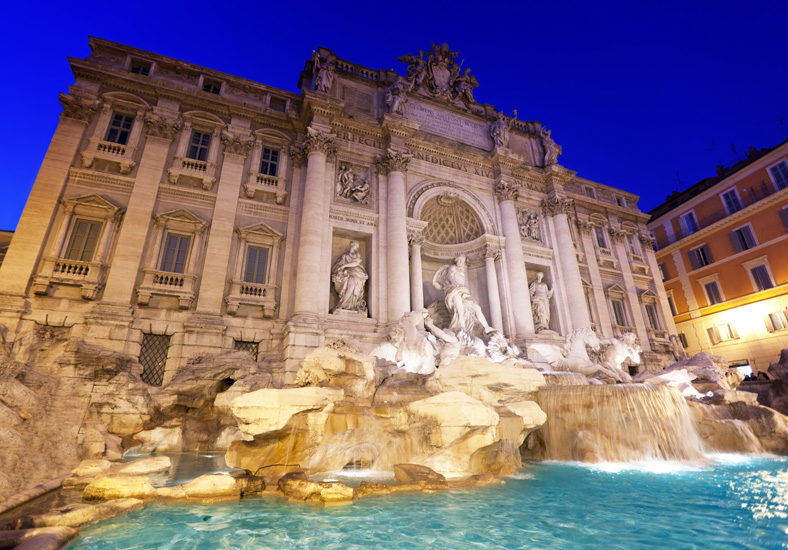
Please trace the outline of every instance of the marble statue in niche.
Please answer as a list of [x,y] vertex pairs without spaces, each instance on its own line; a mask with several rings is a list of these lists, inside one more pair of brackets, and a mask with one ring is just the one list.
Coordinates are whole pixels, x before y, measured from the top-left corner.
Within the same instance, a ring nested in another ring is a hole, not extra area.
[[332,86],[336,76],[335,71],[335,66],[327,60],[321,60],[317,52],[314,52],[313,57],[314,87],[317,92],[328,93]]
[[489,325],[480,307],[472,297],[467,286],[467,278],[465,270],[466,264],[465,256],[460,255],[455,258],[454,264],[443,266],[437,270],[433,278],[433,285],[438,289],[444,291],[445,295],[444,301],[447,309],[452,317],[449,329],[456,334],[462,332],[469,334],[477,333],[480,328],[484,334],[493,332],[494,328]]
[[503,112],[498,112],[496,121],[492,122],[490,128],[490,135],[493,141],[495,147],[508,147],[510,131],[517,118],[517,111],[514,109],[514,117],[507,121],[504,116]]
[[347,163],[340,163],[335,186],[335,196],[339,198],[345,199],[364,205],[368,205],[370,201],[371,188],[367,177],[360,178],[355,174],[351,165]]
[[359,250],[361,245],[356,241],[350,241],[346,250],[332,266],[332,281],[339,298],[331,313],[336,313],[341,311],[367,314],[367,308],[364,296],[366,283],[368,275],[362,264],[362,258]]
[[537,333],[544,330],[549,330],[550,316],[550,299],[552,298],[555,288],[550,288],[547,283],[543,282],[544,273],[540,272],[536,272],[536,278],[529,286],[533,317],[535,330]]
[[556,165],[558,156],[561,154],[562,150],[561,146],[557,145],[551,137],[551,130],[549,130],[543,126],[541,132],[541,136],[543,147],[545,152],[544,159],[544,166],[546,167]]
[[520,210],[518,213],[518,219],[521,237],[525,239],[540,242],[542,241],[540,225],[540,217],[538,211],[532,211]]

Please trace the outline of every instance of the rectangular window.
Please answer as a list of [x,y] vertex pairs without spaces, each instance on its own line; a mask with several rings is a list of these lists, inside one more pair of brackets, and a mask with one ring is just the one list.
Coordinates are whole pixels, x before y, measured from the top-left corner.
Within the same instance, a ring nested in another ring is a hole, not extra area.
[[269,103],[269,108],[272,110],[282,112],[286,112],[286,108],[287,104],[286,100],[276,97],[271,97]]
[[657,243],[657,240],[653,231],[651,231],[650,234],[651,240],[652,238],[653,247],[654,251],[660,250]]
[[147,384],[153,386],[162,386],[170,341],[170,336],[166,335],[148,334],[143,334],[139,361],[143,368],[141,376],[142,381]]
[[616,196],[616,202],[618,206],[622,207],[626,207],[627,205],[626,200],[625,198],[620,196]]
[[195,131],[192,134],[190,145],[187,156],[192,159],[206,162],[211,139],[211,134]]
[[166,237],[164,251],[161,262],[160,271],[175,273],[184,273],[190,242],[190,236],[180,235],[168,233]]
[[778,191],[788,187],[788,164],[785,160],[770,168],[769,169],[770,173],[775,185]]
[[150,64],[144,63],[145,62],[132,61],[130,69],[130,73],[137,74],[143,76],[149,76],[150,72]]
[[743,208],[738,195],[735,188],[721,194],[726,210],[729,215],[735,213]]
[[671,313],[674,317],[677,316],[677,311],[673,297],[669,295],[667,298]]
[[133,116],[115,113],[109,126],[105,141],[125,145],[127,144],[131,129],[133,124],[134,118]]
[[716,281],[711,281],[703,285],[704,287],[709,305],[712,305],[720,303],[723,301],[719,287]]
[[783,207],[779,212],[780,217],[787,230],[788,228],[788,207]]
[[788,316],[786,316],[786,311],[778,311],[767,315],[766,321],[767,331],[772,332],[788,329]]
[[687,339],[685,333],[681,332],[683,333],[678,333],[678,336],[682,346],[684,349],[688,348],[688,344]]
[[667,268],[665,263],[659,263],[658,265],[659,273],[660,271],[661,280],[664,281],[668,280],[670,278],[668,272]]
[[215,81],[204,80],[203,85],[203,91],[214,94],[219,95],[221,90],[221,84]]
[[234,340],[234,350],[246,351],[250,353],[254,361],[258,361],[259,342],[249,341]]
[[637,239],[634,235],[630,234],[626,234],[626,239],[630,253],[634,255],[641,255],[641,251],[638,244]]
[[661,326],[655,305],[653,304],[645,304],[645,308],[646,312],[649,322],[650,327],[654,330],[661,330]]
[[731,340],[738,339],[739,337],[734,327],[728,324],[722,324],[706,329],[712,344],[716,344]]
[[277,177],[279,160],[279,150],[263,147],[262,152],[260,171],[261,174]]
[[751,268],[750,271],[758,291],[766,290],[773,287],[774,284],[765,265],[759,265]]
[[738,228],[728,234],[735,252],[739,252],[753,248],[756,244],[753,234],[749,225]]
[[714,262],[709,247],[705,244],[700,247],[693,249],[688,252],[688,255],[692,269],[697,269],[708,265]]
[[690,212],[679,217],[679,223],[681,228],[682,234],[685,237],[694,233],[698,231],[699,227],[697,221],[693,212]]
[[613,310],[616,323],[619,326],[628,326],[626,320],[625,312],[622,300],[613,299],[611,302]]
[[584,189],[586,196],[590,198],[595,199],[596,197],[595,191],[592,187],[585,186]]
[[244,274],[244,281],[252,283],[263,284],[266,282],[266,269],[267,265],[268,249],[252,246],[247,246],[247,257],[246,266]]
[[600,248],[608,248],[607,245],[603,229],[597,226],[594,226],[594,232],[596,237],[597,243]]
[[81,219],[77,219],[71,237],[66,253],[66,259],[80,261],[88,262],[92,261],[102,226],[102,222]]

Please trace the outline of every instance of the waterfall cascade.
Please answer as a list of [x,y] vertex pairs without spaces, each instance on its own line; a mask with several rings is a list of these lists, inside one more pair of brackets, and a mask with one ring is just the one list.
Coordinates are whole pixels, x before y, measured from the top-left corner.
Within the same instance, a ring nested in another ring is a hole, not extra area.
[[551,386],[541,388],[538,394],[538,403],[547,415],[547,422],[539,431],[544,445],[542,458],[552,460],[571,460],[587,462],[622,462],[642,460],[675,460],[690,461],[703,459],[703,445],[696,429],[693,416],[684,398],[677,389],[666,386],[630,384],[620,385]]

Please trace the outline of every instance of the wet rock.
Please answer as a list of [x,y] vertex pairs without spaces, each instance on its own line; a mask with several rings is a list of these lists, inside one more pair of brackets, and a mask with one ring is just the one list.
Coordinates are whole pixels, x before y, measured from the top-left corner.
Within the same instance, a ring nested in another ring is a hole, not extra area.
[[447,490],[449,486],[445,476],[425,466],[417,464],[396,464],[393,469],[396,480],[404,485],[412,485],[417,486],[423,490]]
[[705,442],[715,450],[734,450],[742,452],[758,452],[762,451],[783,455],[788,454],[788,417],[770,408],[760,405],[741,402],[734,402],[729,404],[719,405],[690,404],[697,421],[699,431]]
[[69,527],[43,527],[39,528],[9,531],[0,531],[0,548],[14,548],[17,550],[56,550],[63,547],[71,540],[75,538],[79,533],[77,529]]
[[99,474],[86,486],[83,494],[83,498],[88,501],[100,501],[124,498],[132,498],[143,499],[151,497],[156,492],[148,477],[140,475],[136,476],[127,475]]
[[293,500],[306,502],[330,504],[349,502],[353,500],[354,496],[354,489],[340,482],[315,482],[291,477],[279,481],[278,488],[288,499]]
[[172,466],[171,459],[165,456],[158,456],[156,457],[147,457],[118,465],[117,473],[121,475],[150,475],[165,472],[170,470]]
[[231,406],[233,414],[238,421],[240,430],[248,435],[257,435],[282,429],[288,422],[292,416],[305,411],[319,410],[334,402],[342,399],[344,395],[343,389],[310,387],[287,389],[264,389],[240,396],[233,401]]
[[344,390],[346,397],[354,399],[356,403],[370,404],[375,390],[375,370],[376,358],[355,353],[347,349],[334,349],[326,347],[322,347],[309,354],[304,360],[296,376],[296,385],[302,387],[310,386],[325,387],[338,387]]
[[39,527],[64,526],[69,527],[79,527],[142,508],[144,504],[143,500],[131,498],[123,498],[92,505],[79,503],[56,509],[44,514],[31,516],[35,525]]
[[707,352],[702,352],[686,360],[678,362],[663,370],[652,370],[640,372],[632,380],[637,383],[651,383],[666,384],[670,381],[658,380],[658,377],[677,370],[685,371],[691,376],[689,381],[694,389],[701,394],[705,394],[710,391],[721,390],[735,390],[744,378],[736,369],[728,369],[728,360],[721,356],[713,355]]
[[449,487],[452,489],[462,488],[479,487],[496,484],[502,484],[505,482],[495,475],[488,473],[483,474],[478,474],[458,479],[449,480]]
[[138,452],[141,454],[147,454],[155,452],[179,452],[183,450],[183,433],[180,426],[165,427],[161,426],[150,430],[145,430],[136,434],[134,438],[142,443]]
[[150,496],[157,498],[180,500],[205,500],[225,498],[236,498],[240,497],[243,485],[231,476],[223,474],[204,474],[193,480],[178,486],[156,488]]

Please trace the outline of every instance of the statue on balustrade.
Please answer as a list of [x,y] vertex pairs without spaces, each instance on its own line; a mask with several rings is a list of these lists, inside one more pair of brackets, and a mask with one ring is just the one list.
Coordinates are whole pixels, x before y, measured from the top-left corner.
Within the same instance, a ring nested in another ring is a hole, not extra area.
[[561,154],[562,150],[561,146],[557,145],[551,137],[551,130],[547,130],[546,126],[541,129],[543,147],[545,152],[544,159],[544,166],[547,167],[557,164],[557,157]]
[[332,268],[332,281],[339,298],[337,303],[331,312],[347,311],[367,314],[366,302],[364,296],[366,283],[368,275],[362,264],[362,258],[359,250],[360,246],[357,241],[350,241],[346,250],[334,264]]
[[535,330],[537,333],[543,330],[549,330],[550,316],[550,299],[552,298],[555,288],[550,288],[546,283],[542,282],[544,275],[542,272],[537,272],[536,279],[529,286],[533,317]]
[[508,147],[510,131],[517,118],[517,112],[515,109],[514,113],[514,117],[506,122],[503,112],[499,112],[497,116],[497,120],[492,123],[490,129],[490,135],[493,141],[495,147]]
[[313,55],[314,67],[313,66],[314,76],[314,85],[317,92],[328,93],[332,86],[336,76],[335,71],[335,66],[327,60],[320,60],[319,56],[316,51]]

